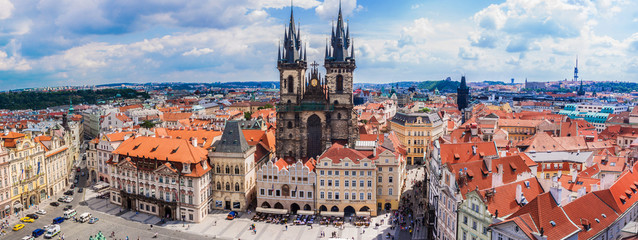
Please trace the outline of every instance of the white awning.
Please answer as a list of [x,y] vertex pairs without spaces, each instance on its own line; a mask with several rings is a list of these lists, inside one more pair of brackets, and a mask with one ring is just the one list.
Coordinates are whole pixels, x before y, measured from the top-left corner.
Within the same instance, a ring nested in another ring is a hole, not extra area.
[[257,207],[256,210],[258,212],[266,213],[277,214],[284,214],[288,213],[288,210],[284,209],[280,209],[266,208]]
[[370,212],[356,212],[356,216],[371,216]]
[[22,208],[23,208],[23,205],[20,203],[18,203],[14,205],[14,208],[19,208],[17,209]]
[[344,212],[333,212],[323,211],[319,213],[321,214],[320,215],[324,216],[328,216],[343,217],[344,216]]
[[6,205],[4,209],[6,209],[4,210],[10,209],[10,205]]
[[314,215],[314,211],[298,210],[297,209],[297,214],[300,215]]

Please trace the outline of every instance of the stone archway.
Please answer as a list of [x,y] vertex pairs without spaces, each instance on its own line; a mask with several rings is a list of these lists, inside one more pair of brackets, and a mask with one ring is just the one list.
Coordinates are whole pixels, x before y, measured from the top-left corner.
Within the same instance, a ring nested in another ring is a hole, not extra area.
[[311,210],[311,206],[309,204],[305,204],[304,206],[304,210],[306,211],[310,211]]
[[166,219],[172,219],[172,209],[168,206],[167,205],[164,209],[164,215]]
[[339,208],[337,206],[333,206],[330,211],[333,212],[339,212]]
[[327,211],[327,207],[325,205],[321,205],[319,210],[322,211]]
[[391,210],[392,206],[391,207],[391,203],[385,203],[385,210],[388,211],[386,210]]
[[277,202],[274,206],[275,209],[284,209],[283,205],[279,202]]
[[27,208],[33,205],[37,205],[38,204],[37,199],[38,201],[37,195],[34,194],[29,197],[28,202]]
[[370,208],[367,206],[363,206],[365,207],[360,208],[360,212],[365,212],[370,211]]
[[271,206],[268,202],[264,201],[261,205],[262,208],[271,208]]
[[297,203],[293,203],[292,205],[291,203],[290,210],[292,214],[296,214],[299,209],[300,211],[300,207]]
[[348,207],[344,208],[344,216],[348,217],[349,216],[355,215],[356,213],[355,208],[351,206],[346,206]]

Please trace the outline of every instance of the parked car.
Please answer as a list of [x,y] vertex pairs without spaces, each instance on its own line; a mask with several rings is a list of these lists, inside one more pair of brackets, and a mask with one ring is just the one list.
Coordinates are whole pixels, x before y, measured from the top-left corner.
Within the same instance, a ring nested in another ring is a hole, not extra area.
[[32,236],[36,238],[44,234],[45,232],[45,230],[43,229],[37,228],[39,229],[37,229],[32,232]]
[[65,221],[65,218],[63,217],[57,217],[53,219],[52,223],[55,224],[59,224]]
[[54,225],[50,227],[49,227],[47,231],[44,236],[46,238],[52,238],[58,234],[60,233],[60,226],[58,225]]
[[24,217],[20,219],[21,222],[28,223],[33,223],[35,220],[29,217]]
[[36,211],[36,214],[45,215],[46,215],[47,212],[43,209],[40,209]]
[[79,188],[78,191],[78,193],[82,193],[83,192],[83,188]]
[[25,225],[23,224],[17,224],[11,229],[14,231],[18,231],[25,227]]
[[236,211],[232,211],[228,213],[227,218],[228,220],[232,220],[237,217],[237,213]]
[[72,189],[74,189],[76,186],[76,184],[74,183],[69,187]]
[[93,224],[99,221],[99,218],[95,217],[93,217],[89,220],[89,224]]
[[58,202],[51,202],[50,205],[56,207],[60,205]]
[[63,210],[65,211],[73,208],[72,205],[66,205]]
[[35,219],[37,220],[39,217],[37,214],[27,214],[26,216],[30,218]]
[[65,191],[64,194],[65,195],[73,195],[74,193],[74,191],[72,190],[67,190],[69,191]]

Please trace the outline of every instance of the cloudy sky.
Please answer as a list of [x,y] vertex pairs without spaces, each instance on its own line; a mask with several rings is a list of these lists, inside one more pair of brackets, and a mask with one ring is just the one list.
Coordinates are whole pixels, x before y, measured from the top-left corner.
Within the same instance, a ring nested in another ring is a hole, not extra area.
[[[33,87],[131,82],[157,82],[278,81],[278,74],[275,65],[278,43],[283,37],[284,27],[290,15],[290,0],[0,0],[0,90]],[[350,24],[358,66],[354,82],[381,82],[433,80],[451,77],[457,81],[463,73],[471,81],[495,80],[506,81],[513,77],[519,82],[527,78],[534,82],[571,78],[577,55],[581,79],[590,80],[638,81],[638,2],[630,0],[519,0],[494,1],[474,0],[342,0],[343,11]],[[339,0],[294,0],[295,20],[301,24],[302,39],[308,46],[308,60],[322,61],[326,38],[330,32],[331,23],[336,17]]]

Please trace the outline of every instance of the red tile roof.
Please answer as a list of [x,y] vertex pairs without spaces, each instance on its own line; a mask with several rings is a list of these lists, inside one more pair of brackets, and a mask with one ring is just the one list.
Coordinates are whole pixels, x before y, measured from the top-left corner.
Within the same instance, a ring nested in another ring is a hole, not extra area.
[[511,219],[522,215],[529,214],[538,229],[543,228],[544,230],[544,236],[547,236],[547,239],[562,239],[571,236],[581,229],[571,221],[562,209],[558,206],[556,202],[549,192],[547,192],[539,195],[517,211],[507,218]]
[[[479,142],[477,143],[467,143],[445,144],[441,144],[441,160],[443,164],[447,163],[451,163],[451,164],[468,162],[472,161],[481,160],[486,156],[492,156],[497,155],[498,151],[494,142]],[[473,154],[473,146],[477,147],[476,148],[476,152]]]
[[[613,223],[619,216],[613,209],[594,194],[587,194],[571,202],[563,207],[564,212],[568,215],[572,222],[579,226],[583,231],[579,232],[578,237],[580,239],[589,239],[605,229]],[[586,224],[590,229],[586,232]]]
[[483,196],[488,207],[488,211],[494,215],[498,209],[498,217],[504,217],[509,215],[520,209],[522,205],[516,202],[516,192],[519,185],[521,189],[521,192],[526,200],[528,202],[535,198],[544,191],[536,177],[533,177],[520,181],[507,184],[494,188],[484,189],[479,191],[480,195]]
[[338,143],[333,143],[330,148],[329,148],[318,158],[321,159],[327,158],[333,161],[333,163],[340,163],[342,159],[348,158],[356,164],[361,160],[366,158],[366,156],[360,152],[354,149],[350,148],[346,148],[342,145]]
[[208,151],[199,147],[195,147],[185,139],[158,138],[152,137],[136,137],[134,138],[130,138],[120,144],[120,145],[117,149],[113,151],[114,154],[151,159],[165,160],[173,162],[190,163],[198,163],[207,158]]

